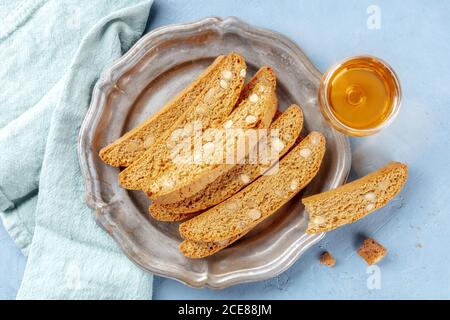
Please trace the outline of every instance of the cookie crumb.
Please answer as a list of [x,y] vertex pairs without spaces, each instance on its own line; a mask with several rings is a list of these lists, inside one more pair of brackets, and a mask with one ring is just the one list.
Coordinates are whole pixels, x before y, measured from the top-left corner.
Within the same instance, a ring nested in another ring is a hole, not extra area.
[[377,263],[383,259],[386,255],[387,253],[387,249],[380,244],[378,242],[371,238],[366,238],[368,239],[365,239],[361,247],[357,251],[360,256],[366,261],[368,265],[372,265]]
[[327,251],[323,253],[320,258],[320,263],[321,263],[329,267],[333,267],[336,263],[336,259]]

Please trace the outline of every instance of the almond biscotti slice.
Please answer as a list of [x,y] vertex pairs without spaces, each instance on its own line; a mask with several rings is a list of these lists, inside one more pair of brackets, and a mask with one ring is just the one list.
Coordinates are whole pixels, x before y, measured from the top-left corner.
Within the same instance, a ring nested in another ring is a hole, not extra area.
[[[201,156],[198,161],[190,161],[183,163],[174,161],[168,165],[163,174],[153,181],[147,178],[145,183],[149,186],[148,192],[153,201],[160,203],[173,203],[194,195],[223,174],[230,170],[243,159],[257,144],[259,131],[246,129],[267,129],[270,124],[277,109],[276,84],[276,78],[272,69],[268,67],[262,67],[255,75],[242,92],[238,106],[224,123],[225,130],[215,130],[212,141],[204,138],[208,133],[203,136]],[[229,139],[225,136],[232,132],[232,129],[242,129],[240,140]],[[229,150],[233,151],[234,163],[228,163],[224,160]],[[237,152],[239,143],[241,144],[243,152]],[[251,134],[255,134],[255,138],[251,138]]]
[[155,179],[159,174],[168,164],[172,162],[171,155],[171,148],[168,144],[173,133],[177,131],[192,127],[194,123],[200,123],[205,128],[216,127],[221,124],[232,111],[239,97],[244,83],[246,72],[246,65],[244,59],[237,54],[232,53],[225,57],[223,62],[217,73],[210,77],[207,85],[202,92],[179,118],[170,129],[166,130],[159,140],[142,154],[139,158],[119,174],[119,182],[122,187],[133,190],[139,190],[143,189],[142,185],[147,176]]
[[181,115],[185,113],[195,100],[209,84],[211,78],[221,70],[226,62],[224,56],[218,56],[215,60],[206,70],[199,75],[197,79],[179,94],[168,102],[163,108],[137,127],[128,132],[112,143],[100,150],[99,157],[106,163],[113,166],[120,167],[118,166],[126,167],[130,165],[155,143],[159,137],[174,124]]
[[[196,194],[181,201],[170,204],[161,204],[157,202],[153,202],[149,209],[151,215],[159,220],[158,217],[165,217],[171,214],[178,217],[182,213],[191,213],[206,209],[215,205],[230,197],[260,176],[266,169],[264,163],[252,164],[249,163],[245,164],[238,164],[224,174],[220,176],[205,188],[198,192]],[[278,130],[278,136],[270,140],[272,147],[276,149],[280,158],[293,146],[300,134],[303,124],[303,115],[301,109],[296,105],[291,105],[285,112],[281,113],[277,119],[270,125],[270,130]]]
[[278,167],[274,167],[271,175],[264,175],[232,197],[198,216],[180,225],[179,230],[182,238],[199,242],[217,242],[234,238],[240,234],[244,234],[275,212],[307,185],[315,176],[319,170],[325,151],[325,138],[320,132],[312,132],[280,160]]
[[304,205],[309,216],[309,224],[306,233],[316,233],[329,231],[346,224],[354,222],[385,205],[400,192],[407,179],[408,173],[408,165],[397,162],[391,162],[376,171],[359,179],[332,190],[302,199]]
[[223,241],[213,242],[198,242],[189,240],[185,240],[179,245],[179,249],[183,255],[189,258],[194,259],[198,259],[205,258],[214,254],[229,246],[238,240],[247,233],[244,233]]
[[156,220],[163,222],[175,222],[187,220],[192,218],[199,214],[197,213],[173,213],[169,211],[160,212],[158,211],[153,211],[149,210],[150,215]]

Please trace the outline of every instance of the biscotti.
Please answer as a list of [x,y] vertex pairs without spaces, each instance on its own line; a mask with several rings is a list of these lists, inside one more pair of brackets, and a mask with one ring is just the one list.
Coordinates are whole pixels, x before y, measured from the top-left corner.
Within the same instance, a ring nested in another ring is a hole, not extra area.
[[[247,154],[258,145],[258,134],[262,134],[262,131],[251,129],[267,129],[270,124],[277,109],[276,86],[276,78],[272,69],[268,67],[262,67],[244,88],[239,100],[238,105],[231,115],[225,121],[221,130],[211,130],[204,132],[200,142],[199,155],[195,154],[185,163],[181,161],[174,161],[169,164],[157,180],[146,179],[145,185],[150,187],[145,190],[155,202],[165,204],[180,201],[194,195],[216,179],[239,164],[243,163]],[[190,155],[192,142],[188,139],[186,145]]]
[[286,155],[281,160],[278,166],[273,168],[274,172],[270,175],[264,175],[232,197],[198,216],[180,225],[180,235],[185,239],[200,242],[216,242],[231,239],[239,234],[243,234],[275,212],[309,183],[318,172],[325,152],[325,138],[320,132],[312,132]]
[[199,214],[197,213],[173,213],[169,211],[158,211],[150,210],[151,206],[150,206],[149,210],[149,214],[156,220],[164,222],[174,222],[183,221],[194,217]]
[[130,165],[137,159],[147,150],[178,120],[181,115],[185,113],[208,85],[212,77],[223,69],[225,62],[225,56],[219,56],[195,81],[174,98],[169,101],[161,110],[141,124],[124,135],[112,143],[100,150],[100,158],[107,164],[118,167],[119,166],[126,167]]
[[[232,169],[219,177],[205,188],[194,195],[181,201],[166,205],[155,202],[152,203],[149,209],[152,216],[159,220],[161,220],[157,217],[165,217],[171,214],[178,215],[184,213],[191,213],[206,209],[215,205],[230,197],[260,176],[267,169],[264,163],[252,164],[249,163],[245,164],[238,164]],[[303,115],[301,109],[296,105],[292,105],[284,112],[280,114],[270,127],[270,131],[277,130],[278,134],[276,138],[271,139],[269,143],[278,151],[278,156],[281,157],[293,146],[300,134],[303,124]]]
[[358,255],[359,255],[366,261],[368,265],[372,265],[377,263],[383,259],[386,255],[387,253],[387,249],[372,238],[367,238],[369,239],[365,239],[362,245],[358,250]]
[[394,197],[398,194],[406,182],[408,174],[408,165],[397,162],[391,162],[378,170],[364,177],[329,191],[302,199],[309,217],[307,233],[318,233],[332,230],[343,225],[351,223],[384,206]]
[[229,246],[242,237],[247,233],[243,233],[231,238],[224,241],[212,242],[197,242],[189,240],[185,240],[179,245],[179,249],[182,254],[187,257],[193,259],[198,259],[205,258],[214,254]]
[[171,155],[171,149],[168,145],[174,132],[192,127],[196,123],[200,123],[204,129],[219,126],[232,111],[239,97],[243,86],[246,73],[246,65],[244,59],[239,55],[232,53],[225,57],[219,72],[214,74],[202,92],[187,110],[179,118],[169,130],[165,131],[162,137],[140,157],[119,174],[119,184],[126,189],[139,190],[143,189],[142,184],[149,175],[155,180],[168,164],[172,162]]

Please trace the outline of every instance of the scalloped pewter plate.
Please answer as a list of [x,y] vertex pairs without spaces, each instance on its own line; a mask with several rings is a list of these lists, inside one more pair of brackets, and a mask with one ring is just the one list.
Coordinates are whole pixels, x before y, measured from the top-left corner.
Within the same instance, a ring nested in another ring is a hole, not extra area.
[[105,165],[98,156],[99,150],[141,122],[164,105],[169,99],[184,88],[218,55],[234,51],[244,55],[249,69],[248,78],[260,67],[269,64],[278,76],[278,94],[280,106],[283,111],[289,104],[296,103],[303,107],[306,131],[315,130],[321,131],[327,137],[327,152],[319,174],[302,194],[312,194],[338,187],[346,180],[351,163],[348,139],[327,124],[319,111],[316,98],[319,80],[321,75],[295,43],[280,34],[249,25],[233,17],[224,19],[211,17],[192,23],[166,26],[155,30],[142,38],[120,59],[109,69],[104,72],[94,89],[90,107],[80,131],[78,152],[82,173],[85,180],[87,205],[95,211],[95,219],[114,239],[130,259],[146,270],[158,275],[175,279],[194,287],[224,288],[239,283],[269,279],[283,272],[297,260],[302,253],[322,238],[324,234],[309,235],[305,233],[307,218],[298,195],[275,214],[234,245],[206,259],[192,260],[185,257],[177,250],[181,239],[178,233],[178,224],[159,223],[148,216],[147,211],[150,201],[142,192],[123,190],[117,183],[119,169]]

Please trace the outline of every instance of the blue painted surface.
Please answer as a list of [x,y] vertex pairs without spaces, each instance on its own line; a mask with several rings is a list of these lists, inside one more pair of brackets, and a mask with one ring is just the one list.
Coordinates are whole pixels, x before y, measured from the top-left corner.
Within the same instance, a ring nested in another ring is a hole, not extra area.
[[[389,62],[398,73],[402,83],[404,97],[402,111],[391,127],[372,137],[352,140],[353,158],[352,177],[361,176],[390,160],[406,161],[410,167],[410,176],[404,191],[389,206],[354,224],[329,233],[322,242],[310,250],[288,271],[276,278],[263,282],[240,285],[220,291],[190,288],[172,280],[156,278],[154,294],[156,299],[253,299],[280,299],[303,298],[310,299],[365,298],[369,299],[390,298],[450,298],[450,269],[447,264],[450,257],[450,219],[448,214],[450,189],[448,182],[450,178],[450,128],[448,121],[450,114],[450,2],[439,1],[368,1],[360,0],[338,1],[263,1],[251,0],[215,1],[209,0],[181,1],[156,1],[149,25],[150,29],[166,24],[192,21],[209,15],[226,16],[234,15],[250,23],[283,33],[299,44],[319,69],[324,70],[333,63],[345,57],[365,53],[381,57]],[[24,259],[0,226],[0,298],[14,298],[24,266]],[[373,289],[373,275],[367,273],[367,266],[355,252],[363,236],[372,236],[389,249],[389,254],[379,265],[380,289]],[[375,4],[381,9],[381,25],[379,30],[367,29],[367,7]],[[324,249],[331,251],[338,261],[335,268],[327,268],[318,263],[318,257]]]

